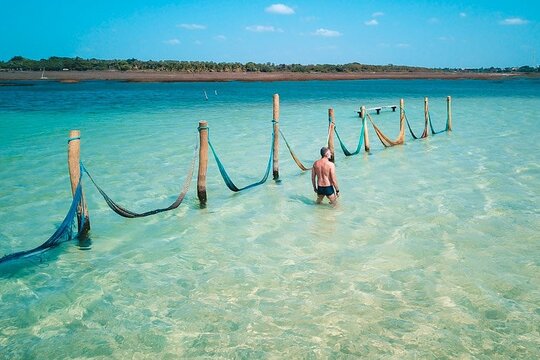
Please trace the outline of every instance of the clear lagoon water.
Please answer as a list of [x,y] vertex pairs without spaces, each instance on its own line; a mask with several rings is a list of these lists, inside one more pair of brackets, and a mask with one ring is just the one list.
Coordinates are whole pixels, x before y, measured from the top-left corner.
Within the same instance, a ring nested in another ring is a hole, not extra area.
[[[191,162],[199,120],[208,120],[211,139],[234,182],[240,187],[259,180],[264,172],[271,142],[272,94],[281,94],[280,126],[297,155],[306,163],[314,161],[327,138],[328,108],[335,108],[337,128],[350,149],[355,147],[360,128],[358,107],[397,104],[403,97],[409,121],[417,133],[423,128],[423,96],[428,96],[435,130],[445,127],[447,94],[453,97],[453,132],[415,141],[407,133],[405,145],[384,149],[370,128],[371,152],[347,158],[337,149],[336,163],[341,195],[338,208],[314,205],[309,173],[299,171],[281,141],[279,184],[270,179],[264,185],[238,194],[225,187],[212,157],[208,169],[208,207],[199,208],[195,178],[183,204],[176,210],[141,219],[124,219],[113,213],[87,178],[84,184],[91,220],[91,245],[84,248],[75,240],[32,258],[0,266],[0,358],[235,358],[239,359],[330,358],[538,358],[540,354],[540,144],[540,80],[512,79],[501,81],[384,80],[245,83],[134,83],[93,81],[70,84],[42,81],[0,87],[0,255],[32,248],[46,240],[61,222],[69,206],[71,196],[66,158],[69,129],[81,129],[82,161],[100,185],[115,201],[136,212],[169,205],[179,192]],[[398,134],[399,113],[385,112],[372,118],[392,138]]]

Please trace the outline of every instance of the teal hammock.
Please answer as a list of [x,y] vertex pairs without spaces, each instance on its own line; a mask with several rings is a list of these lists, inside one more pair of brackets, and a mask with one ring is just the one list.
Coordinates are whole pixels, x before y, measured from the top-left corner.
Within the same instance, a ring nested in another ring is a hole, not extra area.
[[[442,133],[448,131],[448,117],[447,119],[446,126],[443,130],[439,131],[435,131],[433,127],[431,117],[429,111],[428,113],[428,120],[430,128],[432,135],[434,135]],[[404,113],[406,121],[409,131],[411,135],[414,139],[419,139],[424,137],[421,136],[417,136],[413,131],[411,127],[408,119],[406,113]]]
[[361,146],[364,141],[364,134],[365,120],[363,120],[363,122],[362,127],[360,132],[359,141],[356,149],[354,152],[350,152],[345,145],[341,139],[337,130],[337,128],[334,128],[334,129],[342,150],[346,156],[350,156],[358,154],[361,150]]
[[[79,204],[83,209],[83,201],[81,180],[83,173],[81,168],[79,181],[77,186],[69,209],[63,221],[58,228],[49,239],[39,246],[29,250],[21,251],[6,255],[0,258],[0,264],[9,261],[28,257],[36,254],[41,253],[62,243],[73,239],[73,233],[74,221],[77,216],[77,211]],[[87,220],[82,211],[81,217],[81,221],[77,235],[77,237],[81,235],[81,232]]]
[[447,117],[446,127],[444,129],[437,132],[434,129],[432,125],[432,122],[431,117],[429,111],[428,113],[429,123],[431,131],[431,132],[433,135],[442,133],[448,131],[448,119]]
[[414,139],[418,139],[422,137],[417,136],[413,131],[411,127],[407,116],[404,110],[405,121],[406,119],[407,126],[411,135]]
[[230,190],[234,192],[238,192],[252,188],[260,185],[266,182],[269,175],[272,163],[273,155],[273,146],[274,134],[272,134],[272,138],[271,145],[270,154],[266,170],[264,175],[260,181],[251,184],[241,188],[239,188],[235,185],[226,171],[213,146],[209,138],[208,142],[212,152],[217,164],[222,177],[226,185]]

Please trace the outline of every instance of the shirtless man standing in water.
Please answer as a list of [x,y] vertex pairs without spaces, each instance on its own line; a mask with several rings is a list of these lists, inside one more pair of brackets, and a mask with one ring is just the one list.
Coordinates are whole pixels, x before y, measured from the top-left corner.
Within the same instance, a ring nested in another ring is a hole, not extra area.
[[325,196],[327,197],[332,205],[336,204],[339,191],[335,170],[335,165],[330,161],[331,155],[330,148],[324,147],[320,149],[321,159],[314,162],[312,169],[312,182],[314,191],[317,193],[317,198],[316,203],[320,204]]

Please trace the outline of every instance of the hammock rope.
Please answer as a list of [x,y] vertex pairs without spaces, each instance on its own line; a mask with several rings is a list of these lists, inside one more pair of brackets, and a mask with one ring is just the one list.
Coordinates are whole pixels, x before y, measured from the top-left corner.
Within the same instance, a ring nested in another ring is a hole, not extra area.
[[[85,172],[109,206],[118,215],[128,218],[144,217],[175,209],[182,203],[189,189],[193,176],[197,155],[198,145],[196,141],[192,161],[180,193],[174,202],[169,206],[139,213],[129,210],[112,200],[96,182],[81,161],[80,164],[80,174],[70,207],[61,224],[51,236],[42,244],[32,249],[21,251],[6,255],[0,258],[0,264],[12,260],[28,257],[48,250],[75,237],[81,237],[88,219],[83,210],[85,203],[82,188],[82,177]],[[404,119],[411,135],[415,139],[427,138],[428,134],[428,123],[433,136],[449,130],[449,114],[447,116],[445,129],[439,131],[435,131],[429,111],[425,120],[424,129],[421,136],[417,136],[413,131],[405,111],[403,111],[403,118],[400,118],[400,132],[396,140],[392,140],[382,132],[367,112],[366,114],[382,144],[386,147],[404,144]],[[233,192],[239,192],[264,184],[268,178],[274,156],[274,149],[273,144],[276,134],[272,133],[270,152],[266,169],[262,178],[258,181],[243,187],[239,188],[232,181],[209,138],[208,143],[226,186]],[[334,130],[342,150],[347,157],[359,154],[364,141],[366,121],[364,117],[356,150],[352,152],[347,148],[340,136],[335,126]],[[305,166],[294,153],[283,132],[279,131],[294,161],[303,172],[313,169]],[[78,222],[78,232],[74,237],[74,224],[76,218]],[[68,138],[68,141],[81,139],[80,137]],[[199,127],[199,131],[208,127]],[[327,142],[330,136],[329,132]]]
[[129,210],[112,200],[96,182],[85,167],[81,164],[82,168],[100,193],[110,208],[117,214],[126,218],[136,218],[149,216],[175,209],[182,203],[188,191],[192,179],[195,166],[195,161],[197,157],[197,152],[198,146],[196,142],[194,150],[193,158],[181,191],[176,200],[170,205],[164,208],[160,208],[140,213]]
[[307,168],[298,158],[293,151],[281,129],[279,129],[279,131],[289,151],[291,156],[299,168],[303,171],[308,171],[312,169],[311,167]]
[[266,182],[269,175],[272,164],[273,154],[273,148],[274,134],[272,134],[271,148],[268,162],[267,167],[265,173],[261,179],[257,182],[248,185],[241,188],[238,188],[234,183],[228,174],[223,164],[217,154],[213,145],[210,140],[210,135],[208,138],[208,143],[213,154],[215,160],[217,164],[221,175],[226,185],[230,190],[234,192],[238,192],[252,188],[260,185]]
[[362,127],[360,131],[360,134],[358,144],[356,150],[353,152],[349,151],[341,139],[341,138],[337,130],[337,127],[334,127],[334,129],[342,150],[346,156],[352,156],[358,154],[361,150],[361,146],[364,141],[364,135],[365,121],[363,121]]
[[402,120],[400,122],[400,132],[396,140],[392,140],[389,138],[378,128],[373,120],[369,114],[366,114],[372,125],[379,139],[383,145],[383,146],[388,147],[394,146],[396,145],[400,145],[404,143],[404,124]]
[[429,111],[428,113],[429,120],[430,130],[431,128],[431,133],[434,135],[442,133],[448,131],[448,120],[447,118],[446,127],[444,129],[436,132],[433,127],[431,117]]
[[[79,181],[77,186],[69,209],[63,221],[54,233],[42,244],[32,249],[13,253],[0,258],[0,263],[3,263],[12,260],[23,258],[43,252],[73,238],[73,233],[74,221],[77,216],[77,210],[82,201],[82,186],[81,181],[83,172],[81,168]],[[83,212],[81,222],[80,231],[84,228],[84,224],[86,220]],[[79,231],[76,236],[82,235]]]
[[406,114],[404,110],[404,114],[407,125],[411,135],[414,139],[419,139],[427,137],[428,132],[426,131],[428,130],[427,128],[428,124],[426,122],[425,124],[423,132],[421,136],[417,136],[413,131],[411,127],[410,123]]

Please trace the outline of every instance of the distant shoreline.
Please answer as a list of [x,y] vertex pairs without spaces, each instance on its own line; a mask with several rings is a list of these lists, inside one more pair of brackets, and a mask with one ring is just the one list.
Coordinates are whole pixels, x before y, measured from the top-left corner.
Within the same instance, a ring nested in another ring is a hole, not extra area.
[[[151,71],[47,71],[43,75],[50,81],[56,81],[68,83],[75,83],[80,81],[97,80],[103,80],[137,82],[216,82],[239,81],[251,82],[294,81],[327,80],[354,80],[387,79],[431,79],[454,80],[464,79],[487,80],[497,80],[520,77],[531,78],[536,78],[540,76],[523,73],[481,73],[429,71],[409,72],[366,72],[344,73],[311,73],[289,72],[199,72],[195,73],[179,72]],[[35,80],[41,80],[42,72],[34,71],[1,71],[0,76],[0,81]]]

